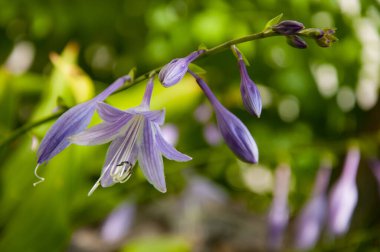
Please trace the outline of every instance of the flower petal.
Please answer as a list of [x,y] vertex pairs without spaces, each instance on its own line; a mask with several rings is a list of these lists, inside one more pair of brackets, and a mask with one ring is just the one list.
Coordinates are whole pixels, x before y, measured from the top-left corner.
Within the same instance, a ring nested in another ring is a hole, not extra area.
[[61,115],[55,123],[49,130],[46,134],[42,141],[37,153],[38,159],[38,163],[40,164],[49,160],[70,145],[70,143],[67,138],[81,131],[86,128],[90,121],[95,109],[96,105],[94,101],[90,100],[90,101],[77,105],[73,107]]
[[161,192],[166,192],[166,186],[164,173],[162,156],[158,148],[156,148],[154,132],[153,131],[153,126],[151,122],[147,120],[145,120],[143,132],[141,145],[139,147],[138,160],[139,158],[139,164],[144,174],[147,179],[155,188]]
[[93,100],[99,101],[103,101],[104,100],[122,86],[126,81],[130,81],[131,79],[132,78],[128,75],[126,75],[121,77],[116,80],[111,84],[103,91],[94,98]]
[[163,137],[161,133],[161,131],[157,125],[155,128],[156,130],[155,135],[157,143],[156,141],[156,143],[158,148],[163,155],[168,159],[177,161],[184,162],[191,160],[192,158],[182,153],[177,150],[172,146],[168,143],[166,141]]
[[138,114],[142,114],[146,119],[159,125],[163,125],[165,120],[165,111],[163,108],[162,110],[148,111],[141,112]]
[[124,135],[115,139],[111,144],[107,152],[106,160],[102,170],[101,180],[101,184],[103,187],[107,187],[115,183],[111,175],[112,170],[121,164],[127,162],[133,167],[135,165],[137,158],[137,151],[138,151],[136,143],[139,137],[144,122],[143,117],[135,117],[128,122],[128,127]]
[[112,123],[108,122],[102,123],[81,132],[73,136],[69,137],[69,141],[78,145],[97,145],[106,143],[111,141],[124,132],[121,132],[123,127],[130,121],[133,116],[132,115],[124,114],[120,119]]
[[125,114],[127,112],[125,112],[114,107],[103,102],[98,102],[97,105],[97,111],[99,115],[104,121],[108,122],[112,122],[117,120]]

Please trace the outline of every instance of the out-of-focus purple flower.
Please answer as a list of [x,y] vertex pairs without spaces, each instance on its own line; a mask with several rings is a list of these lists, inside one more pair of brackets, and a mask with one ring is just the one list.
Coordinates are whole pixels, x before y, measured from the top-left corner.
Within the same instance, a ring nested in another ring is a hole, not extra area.
[[284,35],[294,35],[298,33],[300,31],[306,27],[301,23],[297,21],[291,20],[285,20],[273,26],[272,29],[274,31],[277,33]]
[[296,221],[296,225],[295,244],[296,248],[302,250],[307,250],[313,248],[318,240],[326,219],[327,213],[327,207],[328,205],[326,192],[330,177],[331,173],[331,164],[325,164],[319,169],[316,181],[314,185],[313,195],[302,210],[299,216]]
[[178,127],[173,124],[165,124],[162,128],[161,126],[161,131],[163,138],[171,145],[175,147],[178,141],[179,133]]
[[37,161],[37,166],[35,172],[36,177],[41,180],[34,185],[45,180],[37,174],[38,165],[48,161],[71,144],[70,143],[67,138],[78,133],[86,128],[92,118],[98,102],[105,100],[107,97],[118,89],[127,81],[131,79],[130,76],[126,75],[118,79],[97,96],[87,102],[74,106],[60,116],[52,127],[51,127],[42,140],[37,153],[38,160]]
[[123,183],[127,181],[132,174],[132,170],[137,160],[147,180],[158,190],[162,192],[166,192],[166,186],[164,174],[162,155],[169,159],[183,162],[191,160],[190,157],[179,152],[163,138],[159,125],[163,124],[165,115],[164,110],[154,111],[150,111],[150,102],[153,86],[153,78],[151,78],[146,89],[143,100],[140,106],[123,111],[114,108],[104,103],[98,103],[98,112],[104,122],[69,138],[72,143],[83,145],[94,145],[103,144],[112,141],[107,153],[107,157],[99,180],[95,183],[94,187],[90,190],[89,195],[100,185],[103,187],[108,187],[116,183]]
[[158,76],[161,83],[164,87],[168,87],[172,86],[176,84],[183,78],[186,73],[188,69],[189,64],[206,51],[204,50],[199,50],[194,52],[183,58],[178,58],[174,59],[162,68]]
[[290,171],[290,167],[286,164],[281,164],[276,170],[275,177],[275,181],[274,196],[271,208],[269,212],[268,219],[268,235],[267,240],[269,249],[272,251],[278,251],[282,248],[284,231],[287,226],[289,218],[288,199],[288,195],[290,179],[291,172]]
[[206,83],[196,74],[189,70],[188,72],[194,77],[214,108],[217,119],[218,126],[221,134],[229,147],[234,153],[238,158],[245,162],[252,163],[257,163],[259,158],[258,149],[256,143],[248,130],[244,124],[233,114],[229,111],[219,102]]
[[248,74],[245,63],[243,57],[241,53],[235,45],[231,48],[236,52],[238,58],[239,70],[240,68],[241,82],[240,89],[243,102],[244,105],[246,109],[250,114],[255,115],[259,118],[261,113],[262,107],[262,102],[260,93],[256,85],[251,79]]
[[373,173],[374,174],[378,184],[379,192],[380,194],[380,160],[375,159],[370,161],[370,166]]
[[299,36],[295,35],[290,35],[292,36],[287,36],[287,43],[291,46],[295,48],[302,49],[306,49],[308,46],[306,42]]
[[222,140],[222,136],[216,125],[212,123],[205,125],[204,129],[203,127],[203,132],[204,138],[209,145],[214,146],[219,144]]
[[194,118],[199,122],[204,124],[207,123],[212,115],[212,110],[210,106],[209,105],[204,103],[197,107],[197,108],[194,112]]
[[103,224],[101,230],[101,235],[102,239],[108,243],[115,244],[121,242],[128,234],[133,223],[136,212],[136,207],[133,203],[124,202],[114,209],[106,219]]
[[356,183],[356,176],[359,165],[360,159],[360,150],[356,147],[351,147],[348,152],[346,158],[342,174],[338,180],[334,185],[329,196],[328,224],[329,232],[333,235],[343,235],[348,231],[352,215],[357,203],[358,197],[358,193]]

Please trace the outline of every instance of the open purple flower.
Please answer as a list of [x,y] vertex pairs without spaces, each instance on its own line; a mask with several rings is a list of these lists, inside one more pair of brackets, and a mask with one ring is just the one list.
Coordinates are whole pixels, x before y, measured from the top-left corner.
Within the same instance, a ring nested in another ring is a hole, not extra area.
[[219,102],[206,83],[196,74],[189,70],[188,72],[194,77],[214,108],[217,119],[217,123],[220,131],[228,146],[234,153],[238,158],[245,162],[252,163],[257,163],[259,158],[258,149],[256,143],[251,135],[249,131],[243,123],[233,114],[229,111]]
[[313,248],[319,238],[321,232],[323,228],[327,214],[327,205],[328,205],[326,192],[330,177],[331,171],[331,164],[325,164],[319,169],[316,181],[314,187],[313,194],[310,199],[302,210],[299,216],[296,221],[296,226],[295,245],[297,249],[303,250],[307,250]]
[[36,184],[45,180],[37,174],[37,170],[40,164],[48,161],[63,150],[70,145],[70,143],[67,138],[85,129],[89,123],[94,113],[98,102],[105,100],[107,97],[118,89],[127,81],[131,79],[127,74],[126,76],[121,77],[114,82],[102,92],[91,100],[77,105],[71,108],[61,115],[50,129],[42,140],[37,153],[38,160],[37,161],[37,166],[35,172],[36,177],[40,179],[40,181],[35,183]]
[[104,103],[98,103],[98,112],[104,122],[69,138],[72,143],[80,145],[94,145],[103,144],[112,141],[107,153],[106,160],[99,179],[89,193],[89,196],[100,185],[103,187],[108,187],[116,183],[125,183],[130,177],[134,166],[137,160],[147,180],[158,190],[162,192],[166,192],[166,186],[164,174],[162,154],[169,159],[183,162],[191,160],[190,157],[179,152],[173,147],[165,141],[161,133],[159,125],[164,124],[165,110],[151,111],[149,107],[153,86],[153,77],[148,83],[141,106],[122,111]]
[[355,147],[351,147],[348,152],[346,158],[342,174],[338,180],[334,185],[331,191],[329,198],[329,204],[328,229],[332,235],[343,235],[348,231],[352,215],[356,206],[358,198],[358,192],[356,184],[356,176],[359,165],[360,159],[360,153],[359,149]]
[[168,87],[172,86],[176,84],[183,78],[186,73],[188,69],[189,64],[206,51],[204,50],[199,50],[194,52],[183,58],[178,58],[174,59],[162,68],[158,76],[160,81],[164,87]]
[[260,117],[261,112],[262,108],[262,102],[260,93],[256,85],[251,79],[248,74],[245,63],[243,57],[241,53],[235,45],[231,48],[235,51],[238,58],[238,62],[240,70],[241,80],[241,84],[240,89],[243,102],[244,106],[249,113],[258,117]]

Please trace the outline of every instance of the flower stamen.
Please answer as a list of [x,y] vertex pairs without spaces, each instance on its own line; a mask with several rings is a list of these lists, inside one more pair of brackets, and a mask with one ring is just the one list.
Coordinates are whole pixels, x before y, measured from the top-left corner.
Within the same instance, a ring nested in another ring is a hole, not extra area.
[[33,186],[35,186],[44,181],[46,179],[38,175],[38,169],[40,164],[38,163],[34,171],[35,176],[40,180],[34,183],[33,182]]

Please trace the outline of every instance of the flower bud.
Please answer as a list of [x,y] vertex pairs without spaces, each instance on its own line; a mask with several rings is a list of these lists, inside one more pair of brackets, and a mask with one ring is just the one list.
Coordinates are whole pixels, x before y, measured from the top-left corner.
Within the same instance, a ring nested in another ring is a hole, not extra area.
[[249,113],[258,117],[260,117],[261,112],[262,108],[262,102],[260,93],[257,87],[253,81],[251,79],[248,74],[245,63],[243,57],[241,53],[235,45],[231,48],[235,51],[238,58],[239,67],[241,78],[241,82],[240,89],[243,102],[244,106]]
[[199,50],[194,52],[183,58],[178,58],[174,59],[162,68],[160,72],[159,73],[158,77],[161,83],[164,87],[169,87],[174,85],[178,83],[183,78],[186,73],[188,69],[189,64],[206,51],[204,50]]
[[332,44],[338,40],[335,36],[335,29],[323,29],[323,33],[321,36],[317,37],[316,36],[316,41],[319,46],[322,47],[330,47]]
[[287,36],[287,43],[291,46],[295,48],[302,49],[303,49],[307,48],[307,44],[301,37],[296,35],[291,35],[293,36]]
[[256,144],[254,140],[246,126],[233,114],[229,111],[219,102],[206,83],[196,74],[189,70],[189,73],[194,76],[194,77],[214,108],[217,119],[218,127],[225,141],[228,146],[234,153],[238,158],[245,162],[250,163],[258,163],[258,149]]
[[305,28],[303,24],[299,22],[292,20],[285,20],[275,25],[271,29],[277,33],[284,35],[294,35],[298,33],[300,31]]
[[359,166],[360,157],[360,153],[358,148],[354,147],[349,150],[347,154],[342,174],[338,180],[333,187],[330,194],[329,199],[329,205],[328,228],[331,234],[336,235],[341,235],[345,234],[348,230],[350,222],[352,215],[357,203],[358,197],[358,193],[355,179],[356,179],[357,170]]

